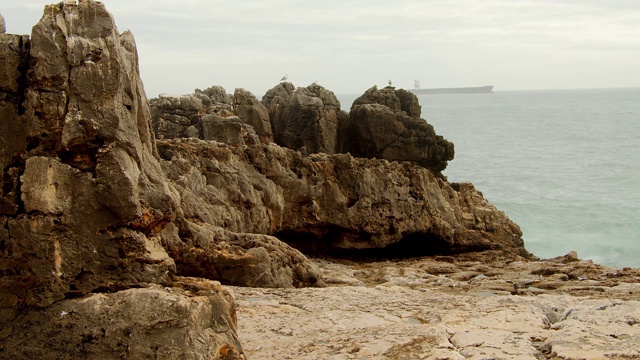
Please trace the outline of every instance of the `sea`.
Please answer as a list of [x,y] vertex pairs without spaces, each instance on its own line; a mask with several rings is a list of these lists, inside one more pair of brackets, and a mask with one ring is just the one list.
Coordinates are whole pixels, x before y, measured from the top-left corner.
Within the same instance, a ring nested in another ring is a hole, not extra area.
[[[580,258],[615,267],[640,267],[640,88],[617,89],[543,90],[529,91],[499,91],[489,94],[447,94],[418,96],[422,109],[422,118],[434,126],[437,133],[455,144],[455,157],[443,173],[452,182],[470,182],[494,205],[521,227],[526,250],[542,258],[552,258],[576,251]],[[338,95],[342,108],[348,111],[356,95]]]

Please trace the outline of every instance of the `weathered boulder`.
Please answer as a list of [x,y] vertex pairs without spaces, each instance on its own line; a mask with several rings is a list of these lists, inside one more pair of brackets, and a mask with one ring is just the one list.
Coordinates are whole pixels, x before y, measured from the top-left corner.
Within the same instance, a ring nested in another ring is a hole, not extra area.
[[89,295],[83,298],[66,300],[39,311],[30,310],[20,315],[16,321],[19,325],[11,328],[11,336],[1,335],[0,355],[4,358],[37,359],[81,358],[98,359],[128,358],[199,359],[240,359],[242,351],[236,333],[235,303],[230,293],[214,282],[184,278],[175,282],[174,287],[168,290],[158,285],[151,285],[146,288],[125,290],[114,293],[99,293]]
[[221,117],[214,115],[207,115],[202,118],[202,134],[200,137],[204,140],[212,140],[224,143],[231,146],[252,145],[257,144],[262,142],[261,138],[256,132],[252,126],[246,124],[238,116]]
[[179,224],[179,228],[170,223],[161,234],[163,244],[175,261],[179,273],[183,275],[217,279],[225,284],[238,286],[282,288],[324,285],[319,275],[319,269],[301,253],[275,238],[267,235],[244,233],[233,233],[212,225],[185,220]]
[[452,254],[475,250],[496,249],[506,255],[513,254],[528,256],[522,242],[520,229],[501,212],[487,202],[471,184],[449,184],[427,169],[407,162],[400,163],[383,160],[355,158],[346,154],[304,156],[298,152],[271,144],[240,147],[230,147],[222,144],[183,139],[158,141],[159,152],[166,161],[162,163],[165,174],[179,186],[185,217],[195,222],[212,224],[233,232],[274,235],[308,254],[363,255],[400,257],[433,254]]
[[[180,274],[215,279],[227,284],[271,287],[316,286],[323,284],[316,269],[305,256],[269,235],[278,231],[284,205],[281,190],[243,158],[237,155],[244,147],[229,146],[218,142],[202,141],[193,139],[158,140],[160,154],[163,158],[162,166],[167,176],[180,195],[180,205],[183,210],[183,219],[168,231],[163,231],[161,238],[165,247],[176,262]],[[280,148],[273,144],[265,147]],[[251,147],[263,147],[257,144]]]
[[[152,121],[154,132],[158,139],[187,138],[192,138],[217,141],[234,146],[257,143],[263,141],[268,142],[272,141],[269,118],[265,108],[248,92],[242,90],[236,91],[234,107],[232,107],[224,89],[218,85],[204,90],[196,89],[195,94],[176,97],[163,95],[151,101]],[[253,124],[257,126],[259,131],[254,130]]]
[[[39,23],[34,26],[31,38],[0,33],[0,125],[4,134],[0,138],[2,169],[2,200],[0,213],[0,357],[63,357],[80,351],[88,357],[106,357],[114,351],[128,351],[127,357],[144,358],[156,351],[168,351],[194,358],[242,358],[241,351],[235,336],[234,311],[227,293],[210,288],[209,294],[190,298],[184,294],[169,300],[169,286],[175,286],[176,266],[163,247],[160,233],[169,224],[180,219],[179,195],[169,183],[159,163],[150,120],[150,112],[139,75],[136,45],[130,32],[119,34],[111,16],[100,2],[85,0],[47,6]],[[168,342],[172,335],[196,340],[193,351],[180,342]],[[153,291],[128,289],[152,287]],[[161,347],[155,350],[150,343]],[[68,313],[72,321],[65,320]]]
[[345,151],[357,157],[377,158],[392,161],[410,161],[429,169],[439,175],[446,167],[448,161],[454,158],[454,148],[453,144],[436,134],[432,126],[424,120],[419,118],[420,108],[414,95],[402,90],[397,91],[393,88],[387,87],[381,90],[374,87],[366,91],[363,96],[355,100],[350,112],[346,133]]
[[325,153],[332,154],[338,152],[338,130],[340,126],[340,121],[346,120],[346,114],[340,110],[340,104],[334,93],[315,83],[305,88],[300,87],[295,89],[291,83],[284,82],[269,90],[262,99],[270,114],[275,142],[280,145],[306,154],[317,153]]
[[150,103],[152,112],[152,124],[155,135],[158,139],[169,138],[189,137],[200,138],[202,129],[201,119],[205,114],[205,109],[201,98],[193,95],[186,95],[178,97],[174,97],[161,95],[159,98],[152,99]]
[[404,111],[409,117],[420,118],[421,112],[421,107],[417,98],[415,95],[403,89],[396,90],[394,87],[388,86],[382,89],[378,89],[376,85],[367,90],[352,103],[352,108],[359,105],[372,104],[378,104],[383,105],[389,108],[394,112]]
[[0,34],[7,32],[6,31],[6,29],[5,20],[1,13],[0,16]]
[[205,110],[209,113],[214,113],[218,109],[225,109],[229,110],[228,105],[231,105],[231,99],[222,86],[215,85],[203,90],[199,89],[195,89],[194,95],[202,100]]
[[251,126],[260,137],[264,143],[273,142],[273,135],[269,113],[266,107],[250,92],[241,88],[237,88],[234,93],[233,98],[233,105],[235,113],[242,121],[242,122]]

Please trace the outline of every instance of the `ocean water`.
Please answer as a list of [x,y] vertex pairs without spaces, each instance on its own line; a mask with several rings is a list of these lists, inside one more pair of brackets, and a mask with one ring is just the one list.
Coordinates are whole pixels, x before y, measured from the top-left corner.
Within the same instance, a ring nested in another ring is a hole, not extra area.
[[[421,95],[422,117],[435,127],[436,132],[455,144],[456,156],[443,173],[453,182],[472,182],[492,204],[504,212],[521,227],[526,248],[535,255],[544,258],[559,256],[575,250],[581,258],[616,267],[640,267],[640,88],[620,89],[522,91],[498,91],[488,94]],[[337,96],[347,111],[356,96]]]

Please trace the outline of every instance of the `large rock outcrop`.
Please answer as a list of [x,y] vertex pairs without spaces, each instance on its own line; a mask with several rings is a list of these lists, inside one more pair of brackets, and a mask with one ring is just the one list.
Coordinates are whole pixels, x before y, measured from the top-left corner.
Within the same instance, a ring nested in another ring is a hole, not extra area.
[[454,148],[453,144],[436,134],[432,126],[420,117],[420,108],[416,96],[404,90],[396,90],[390,86],[379,90],[374,86],[365,92],[362,96],[355,100],[351,109],[346,132],[345,151],[357,157],[377,158],[392,161],[410,161],[429,169],[439,175],[446,167],[448,161],[454,158]]
[[398,257],[438,254],[450,254],[490,249],[500,250],[505,255],[526,255],[518,226],[485,200],[470,184],[449,184],[427,169],[407,162],[400,163],[383,160],[355,158],[347,154],[305,156],[295,151],[272,144],[232,148],[218,143],[182,139],[159,141],[158,146],[166,173],[180,188],[185,216],[193,221],[213,224],[234,232],[274,235],[308,254],[354,255]]
[[[519,228],[469,184],[450,184],[437,174],[453,154],[452,147],[420,119],[416,100],[401,92],[378,94],[381,100],[355,105],[349,120],[333,93],[317,85],[297,89],[285,82],[266,94],[263,106],[243,90],[237,90],[233,107],[223,88],[214,87],[180,98],[162,97],[154,101],[153,117],[139,75],[136,45],[130,32],[119,34],[109,13],[100,2],[85,0],[47,6],[39,23],[34,27],[32,37],[0,34],[0,163],[3,172],[0,223],[0,357],[54,357],[61,353],[94,358],[116,354],[137,359],[166,354],[173,358],[243,358],[242,350],[236,338],[234,304],[231,296],[216,280],[225,284],[261,287],[324,286],[318,267],[302,254],[357,255],[381,257],[398,257],[494,250],[506,257],[527,256]],[[368,139],[379,147],[349,154],[335,154],[354,139],[359,151]],[[271,143],[265,108],[269,113],[274,138],[288,148]],[[384,132],[390,130],[398,138],[388,142]]]
[[154,155],[156,150],[149,123],[149,111],[138,73],[135,44],[130,33],[118,34],[110,14],[98,3],[87,1],[79,3],[47,6],[42,20],[34,27],[30,43],[29,68],[18,68],[11,83],[21,82],[14,97],[21,100],[13,116],[2,117],[3,127],[16,129],[14,138],[3,138],[1,148],[11,150],[3,158],[3,193],[14,196],[5,199],[2,266],[13,270],[2,278],[3,294],[14,294],[16,302],[31,306],[45,306],[72,295],[81,295],[99,288],[123,287],[142,282],[165,283],[173,271],[173,261],[161,249],[159,240],[152,237],[156,226],[170,220],[176,210],[175,194],[167,186],[164,175]]
[[315,83],[305,88],[303,87],[294,88],[293,84],[286,82],[279,84],[267,92],[263,97],[262,101],[269,110],[275,141],[278,145],[302,152],[303,154],[322,153],[332,154],[338,152],[338,131],[341,123],[347,119],[346,113],[340,110],[340,104],[334,93]]
[[[0,137],[2,175],[2,202],[0,216],[0,358],[83,356],[91,358],[110,356],[115,352],[131,358],[144,358],[166,351],[175,358],[240,358],[242,351],[236,337],[234,308],[229,293],[216,284],[189,280],[195,287],[210,288],[196,296],[194,291],[171,291],[176,285],[176,266],[163,247],[160,233],[167,225],[180,218],[179,195],[170,185],[159,163],[150,122],[150,112],[139,75],[136,45],[130,32],[119,34],[111,16],[100,2],[87,0],[47,6],[31,37],[0,34],[0,127],[6,136]],[[185,339],[195,347],[189,348],[180,341],[169,341],[172,337]]]

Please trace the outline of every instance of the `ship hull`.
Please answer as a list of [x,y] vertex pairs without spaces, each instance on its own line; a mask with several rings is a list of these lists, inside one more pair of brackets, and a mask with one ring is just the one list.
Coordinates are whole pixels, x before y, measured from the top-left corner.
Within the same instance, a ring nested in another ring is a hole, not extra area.
[[407,91],[411,92],[416,95],[435,94],[468,94],[489,93],[493,93],[493,86],[487,85],[488,86],[474,87],[446,88],[424,89],[412,89]]

